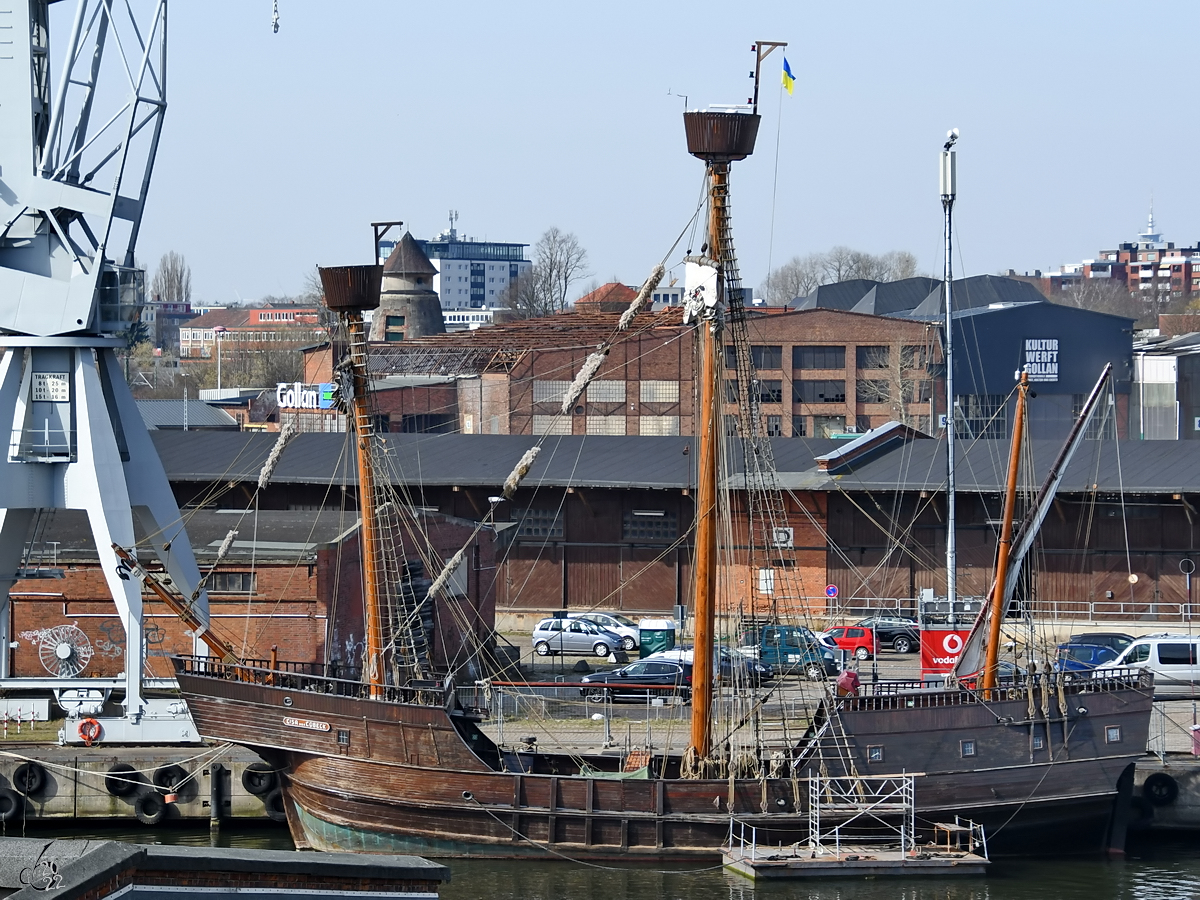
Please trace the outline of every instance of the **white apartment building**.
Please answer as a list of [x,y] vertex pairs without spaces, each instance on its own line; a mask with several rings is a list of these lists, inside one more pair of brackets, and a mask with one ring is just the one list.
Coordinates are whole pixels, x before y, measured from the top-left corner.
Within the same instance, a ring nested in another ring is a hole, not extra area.
[[[418,240],[419,245],[438,272],[433,281],[433,289],[438,295],[443,313],[458,310],[486,310],[503,308],[502,296],[509,284],[531,268],[532,263],[524,257],[527,244],[479,241],[459,236],[455,228],[449,228],[430,241]],[[379,244],[380,262],[385,261],[397,241],[386,240]],[[448,330],[476,327],[483,323],[455,323],[460,328],[451,328],[451,319],[446,319]]]

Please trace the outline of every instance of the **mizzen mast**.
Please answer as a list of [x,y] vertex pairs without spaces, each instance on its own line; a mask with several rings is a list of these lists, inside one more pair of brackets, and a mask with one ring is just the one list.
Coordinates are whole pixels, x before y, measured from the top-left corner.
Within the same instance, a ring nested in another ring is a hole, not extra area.
[[369,403],[367,369],[367,344],[362,311],[376,308],[379,303],[382,269],[379,265],[324,267],[319,269],[327,307],[341,318],[347,332],[349,346],[347,359],[334,370],[340,392],[352,420],[357,445],[358,493],[360,506],[364,601],[365,654],[362,679],[368,686],[372,699],[383,696],[384,676],[383,652],[384,648],[383,618],[380,600],[384,572],[379,543],[372,450],[370,443],[374,429]]
[[[709,187],[708,262],[717,276],[697,291],[698,297],[689,298],[689,317],[699,319],[699,359],[700,381],[696,433],[698,438],[696,560],[693,586],[695,629],[693,665],[693,707],[689,755],[700,761],[711,756],[717,552],[717,532],[718,448],[720,413],[718,384],[719,370],[718,362],[724,318],[724,280],[720,271],[728,216],[727,205],[729,164],[752,154],[761,117],[751,112],[709,111],[686,111],[684,115],[689,153],[705,161]],[[707,290],[714,295],[698,295]]]

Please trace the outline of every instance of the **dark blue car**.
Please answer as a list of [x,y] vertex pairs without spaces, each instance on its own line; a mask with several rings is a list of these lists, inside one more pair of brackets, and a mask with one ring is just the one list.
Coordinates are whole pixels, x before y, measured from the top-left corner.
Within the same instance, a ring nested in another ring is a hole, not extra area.
[[1110,646],[1073,642],[1059,644],[1057,658],[1054,667],[1055,671],[1068,672],[1089,672],[1102,664],[1114,661],[1119,656],[1119,652]]

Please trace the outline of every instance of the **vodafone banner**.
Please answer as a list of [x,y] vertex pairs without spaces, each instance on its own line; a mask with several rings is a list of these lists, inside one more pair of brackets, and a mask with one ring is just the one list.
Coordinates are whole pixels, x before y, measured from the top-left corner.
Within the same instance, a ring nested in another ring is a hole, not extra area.
[[920,631],[920,648],[922,676],[931,675],[944,675],[952,672],[963,650],[970,632],[969,630],[939,630],[929,629]]

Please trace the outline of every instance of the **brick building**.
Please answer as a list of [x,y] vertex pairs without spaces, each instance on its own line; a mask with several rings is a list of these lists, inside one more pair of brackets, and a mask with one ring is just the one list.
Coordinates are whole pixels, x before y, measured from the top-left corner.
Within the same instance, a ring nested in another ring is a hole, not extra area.
[[179,354],[182,359],[215,358],[218,346],[225,355],[276,349],[297,349],[325,338],[327,330],[320,323],[320,311],[315,307],[274,305],[261,308],[227,308],[214,310],[182,324],[179,329]]
[[1077,291],[1088,284],[1116,284],[1133,295],[1160,305],[1169,300],[1185,301],[1200,295],[1200,241],[1189,247],[1177,247],[1175,243],[1163,241],[1163,235],[1155,230],[1152,210],[1146,230],[1138,235],[1135,241],[1119,243],[1114,249],[1101,249],[1095,258],[1061,266],[1058,272],[1035,272],[1029,279],[1046,295],[1052,297]]

